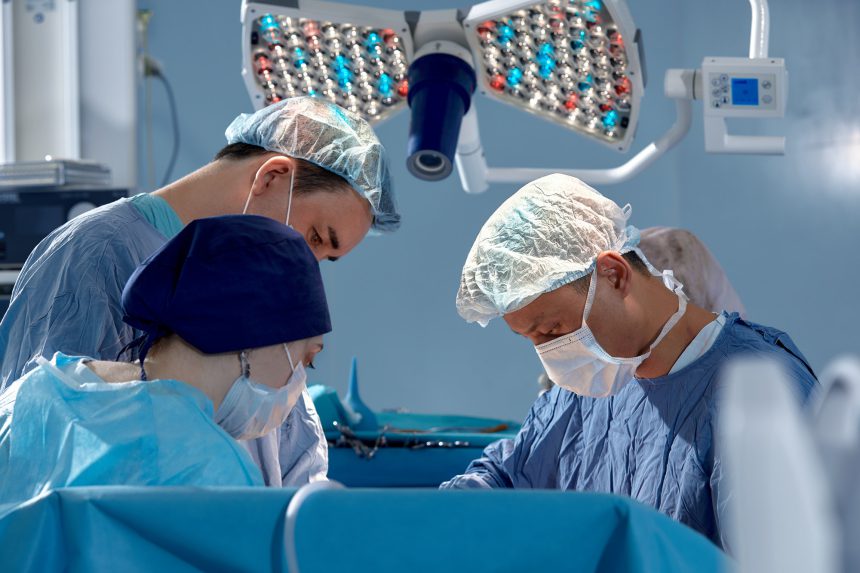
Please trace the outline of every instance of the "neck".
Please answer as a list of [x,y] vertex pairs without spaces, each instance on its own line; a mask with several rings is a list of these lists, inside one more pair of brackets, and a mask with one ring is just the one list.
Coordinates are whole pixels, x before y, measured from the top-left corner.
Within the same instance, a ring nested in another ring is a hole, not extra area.
[[[149,380],[165,379],[178,380],[196,388],[205,394],[213,403],[215,410],[219,407],[231,385],[240,374],[240,364],[235,354],[211,355],[204,355],[174,335],[170,339],[162,341],[145,360],[145,369]],[[140,363],[93,361],[86,364],[94,373],[107,382],[116,383],[140,380]]]
[[184,382],[203,392],[213,403],[216,411],[231,385],[240,374],[240,364],[235,353],[216,355],[207,355],[200,352],[174,335],[144,360],[148,380],[172,379]]
[[209,164],[170,184],[152,193],[162,198],[171,206],[185,226],[195,219],[241,213],[256,169],[246,161],[234,161],[220,160]]
[[[636,372],[638,378],[654,378],[668,374],[682,353],[704,327],[715,319],[714,314],[688,302],[685,313],[675,325],[653,350],[650,356],[639,367]],[[649,345],[656,339],[666,323],[678,309],[678,296],[664,287],[658,278],[659,284],[652,284],[653,292],[647,308],[651,309],[646,319],[648,331],[654,333],[648,344]]]

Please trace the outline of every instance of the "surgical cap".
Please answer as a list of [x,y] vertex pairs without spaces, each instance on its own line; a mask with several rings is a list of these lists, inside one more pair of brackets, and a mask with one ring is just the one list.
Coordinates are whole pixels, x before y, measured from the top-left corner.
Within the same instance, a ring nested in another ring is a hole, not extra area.
[[631,211],[629,205],[623,209],[575,177],[559,174],[553,174],[536,180],[522,187],[495,211],[481,229],[468,255],[462,273],[456,303],[458,312],[465,320],[486,326],[491,319],[520,309],[542,295],[590,274],[594,268],[598,254],[607,250],[627,253],[638,245],[639,233],[635,227],[626,225]]
[[149,347],[161,337],[174,333],[205,354],[212,354],[258,348],[317,336],[331,331],[329,312],[318,263],[303,237],[293,229],[266,217],[247,215],[231,215],[195,220],[140,265],[127,282],[122,295],[123,319],[127,324],[144,332],[140,357],[142,362]]
[[251,114],[240,114],[226,129],[228,144],[243,143],[257,146],[292,157],[309,161],[342,177],[371,204],[374,216],[373,229],[380,232],[392,232],[400,226],[400,217],[396,207],[389,170],[387,153],[371,127],[364,119],[334,104],[314,97],[304,96],[289,98]]
[[658,268],[672,269],[675,277],[684,285],[684,291],[693,303],[707,310],[719,312],[724,310],[745,315],[745,309],[738,295],[721,266],[704,244],[691,232],[683,229],[664,227],[654,227],[641,230],[641,239],[639,247],[651,263]]

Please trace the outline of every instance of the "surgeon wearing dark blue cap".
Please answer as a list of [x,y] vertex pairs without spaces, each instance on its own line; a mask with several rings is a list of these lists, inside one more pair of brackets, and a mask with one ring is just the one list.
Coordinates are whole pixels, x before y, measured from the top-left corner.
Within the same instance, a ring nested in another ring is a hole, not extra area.
[[125,286],[122,298],[124,320],[144,334],[134,342],[141,358],[134,363],[100,361],[58,353],[12,384],[0,399],[0,504],[25,501],[44,489],[88,485],[263,485],[263,477],[246,450],[235,440],[256,438],[280,428],[306,386],[305,368],[322,348],[322,335],[332,330],[318,262],[301,234],[266,217],[237,215],[195,220],[139,266]]

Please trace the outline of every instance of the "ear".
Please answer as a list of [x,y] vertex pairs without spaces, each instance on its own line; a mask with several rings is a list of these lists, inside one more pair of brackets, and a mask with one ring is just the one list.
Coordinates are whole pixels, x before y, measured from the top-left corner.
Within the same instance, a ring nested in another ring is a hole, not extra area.
[[619,296],[623,298],[627,296],[631,288],[631,281],[634,270],[621,254],[616,251],[604,251],[598,255],[596,263],[598,272],[598,278],[603,278],[607,280]]
[[251,187],[251,193],[256,196],[262,195],[276,187],[280,187],[281,182],[286,181],[288,187],[292,171],[295,167],[295,163],[292,158],[282,155],[276,155],[269,158],[264,162],[260,166],[256,172]]

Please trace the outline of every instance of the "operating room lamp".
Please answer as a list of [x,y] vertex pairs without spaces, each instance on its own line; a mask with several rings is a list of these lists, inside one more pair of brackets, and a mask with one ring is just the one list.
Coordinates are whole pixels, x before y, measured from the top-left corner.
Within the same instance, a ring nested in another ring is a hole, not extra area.
[[471,101],[475,91],[564,127],[596,143],[627,153],[634,139],[646,83],[641,37],[624,0],[491,0],[464,10],[398,11],[314,0],[271,0],[266,2],[242,1],[244,79],[257,109],[291,96],[308,95],[325,98],[378,123],[409,107],[411,111],[407,167],[418,178],[441,181],[457,166],[463,188],[468,192],[483,192],[490,183],[523,183],[551,172],[569,173],[593,184],[621,183],[637,175],[680,141],[690,129],[693,99],[703,101],[706,151],[716,153],[783,154],[785,138],[729,135],[724,119],[782,117],[785,110],[787,74],[783,60],[768,57],[769,17],[767,0],[749,0],[753,11],[749,58],[705,57],[699,70],[669,69],[664,78],[664,94],[676,102],[676,122],[661,136],[618,167],[603,169],[500,168],[488,166],[482,147],[477,112]]

